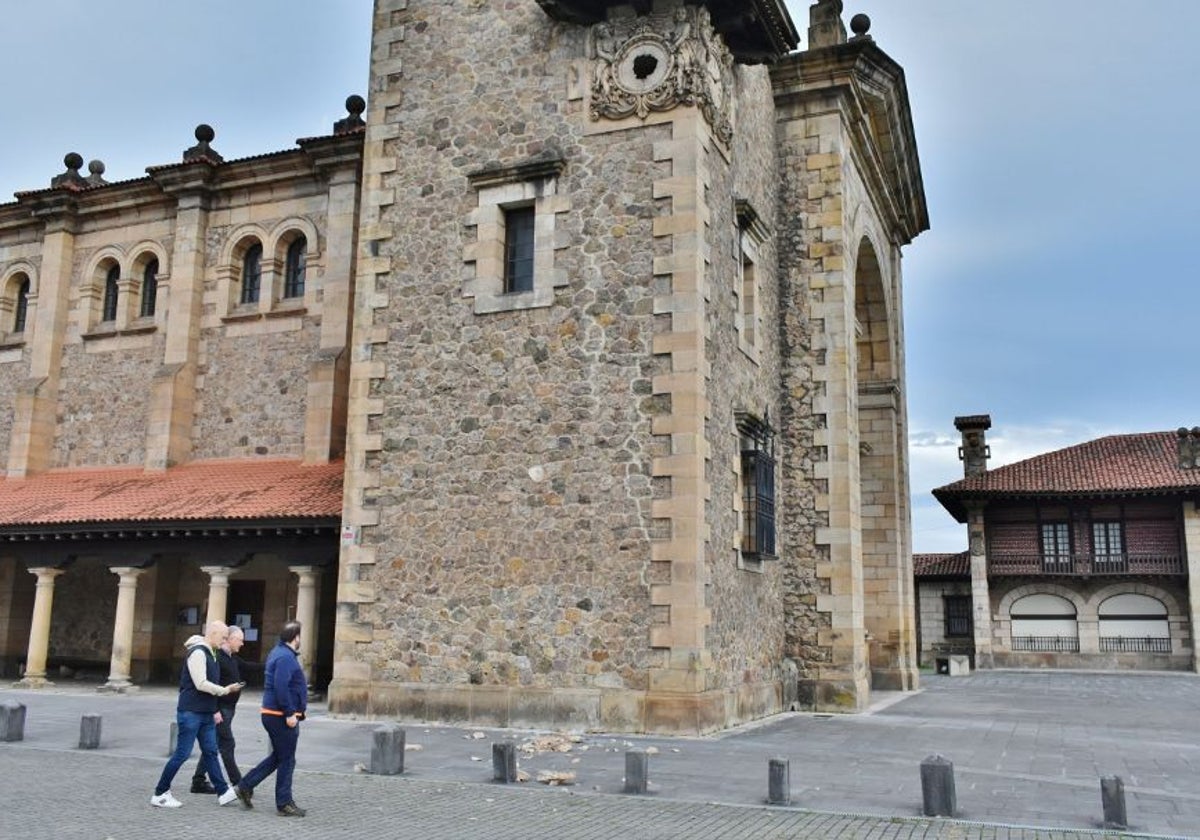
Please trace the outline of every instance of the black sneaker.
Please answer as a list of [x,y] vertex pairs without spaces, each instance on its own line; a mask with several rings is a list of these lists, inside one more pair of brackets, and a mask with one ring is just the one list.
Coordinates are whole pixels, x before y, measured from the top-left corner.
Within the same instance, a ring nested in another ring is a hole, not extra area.
[[206,779],[194,780],[191,785],[190,791],[194,794],[216,794],[218,790]]
[[304,817],[306,814],[306,810],[299,807],[294,803],[289,803],[277,810],[278,816],[291,817]]
[[251,809],[254,807],[252,803],[252,791],[244,788],[240,784],[232,786],[239,801],[245,809]]

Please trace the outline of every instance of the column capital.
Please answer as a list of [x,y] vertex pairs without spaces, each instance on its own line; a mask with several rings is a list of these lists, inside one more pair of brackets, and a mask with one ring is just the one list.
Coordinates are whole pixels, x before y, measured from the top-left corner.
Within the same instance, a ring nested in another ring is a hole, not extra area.
[[212,585],[227,584],[229,577],[235,572],[235,567],[229,566],[214,566],[201,566],[199,569],[210,577]]
[[136,581],[139,576],[148,570],[140,566],[115,566],[109,567],[109,571],[119,576],[123,581],[128,580]]
[[28,569],[29,572],[37,577],[39,583],[46,581],[52,581],[58,576],[65,573],[66,569],[56,566],[46,566],[42,567],[33,567]]
[[320,571],[320,567],[313,565],[289,565],[289,571],[300,578],[301,583],[312,582]]

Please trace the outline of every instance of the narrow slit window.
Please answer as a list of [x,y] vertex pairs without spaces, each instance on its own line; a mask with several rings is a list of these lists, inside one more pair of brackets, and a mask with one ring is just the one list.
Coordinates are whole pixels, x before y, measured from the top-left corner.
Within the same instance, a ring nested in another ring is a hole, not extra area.
[[304,236],[299,236],[289,245],[286,256],[285,269],[284,298],[292,298],[303,297],[305,292],[306,274],[306,259],[307,241]]
[[755,561],[776,559],[774,432],[767,421],[746,415],[738,415],[737,424],[741,440],[742,539],[741,552],[743,559]]
[[240,303],[245,304],[258,303],[260,294],[262,266],[262,254],[263,250],[261,244],[255,243],[248,248],[243,258],[242,275],[242,285]]
[[534,231],[535,209],[531,206],[511,209],[504,211],[505,234],[505,254],[504,293],[509,294],[533,291],[534,248]]
[[118,303],[118,282],[120,274],[119,266],[114,265],[107,271],[104,289],[101,322],[114,322],[116,319]]
[[24,279],[19,284],[17,290],[13,328],[13,333],[24,333],[26,326],[28,303],[28,299],[30,288],[30,280]]
[[144,318],[153,317],[156,310],[156,305],[159,265],[158,260],[152,258],[146,265],[144,270],[141,293],[140,316]]

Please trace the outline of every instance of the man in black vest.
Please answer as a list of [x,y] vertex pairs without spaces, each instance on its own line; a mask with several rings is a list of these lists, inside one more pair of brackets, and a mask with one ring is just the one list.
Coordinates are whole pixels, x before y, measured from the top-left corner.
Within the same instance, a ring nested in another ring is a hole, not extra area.
[[[216,720],[216,731],[219,753],[230,785],[237,785],[242,777],[235,758],[236,743],[232,729],[232,723],[241,694],[237,691],[217,698],[218,716]],[[219,681],[221,685],[244,684],[243,670],[263,670],[261,665],[245,662],[237,655],[245,642],[243,629],[235,624],[229,627],[226,641],[215,651],[220,674]],[[218,792],[206,777],[205,764],[202,757],[198,762],[192,780],[191,793],[214,794]]]
[[177,738],[175,751],[164,768],[151,799],[153,807],[177,808],[183,805],[170,792],[171,783],[179,769],[189,756],[195,742],[199,740],[205,769],[219,791],[218,804],[223,805],[238,800],[234,789],[228,786],[220,769],[214,719],[218,714],[217,698],[239,691],[241,687],[238,683],[219,685],[220,671],[214,650],[226,641],[228,627],[221,621],[212,621],[206,627],[204,636],[191,636],[185,645],[187,653],[180,675],[177,711]]

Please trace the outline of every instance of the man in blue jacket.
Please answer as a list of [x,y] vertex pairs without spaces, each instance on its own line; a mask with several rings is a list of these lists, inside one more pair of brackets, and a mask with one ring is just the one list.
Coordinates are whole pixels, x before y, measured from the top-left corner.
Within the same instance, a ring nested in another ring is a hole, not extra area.
[[285,624],[280,634],[280,641],[268,656],[264,668],[264,689],[261,712],[262,723],[270,739],[271,752],[232,789],[246,808],[253,808],[251,800],[254,788],[272,773],[276,773],[275,798],[277,813],[281,816],[303,817],[306,812],[293,801],[292,784],[299,733],[299,722],[304,719],[307,702],[307,682],[298,658],[301,641],[301,623],[293,621]]

